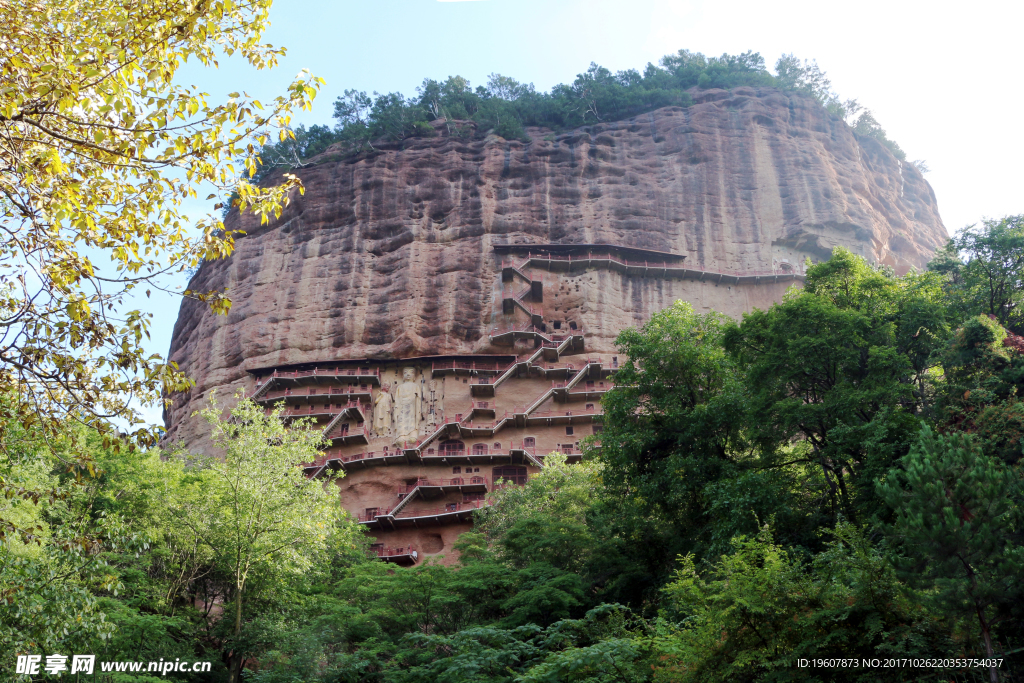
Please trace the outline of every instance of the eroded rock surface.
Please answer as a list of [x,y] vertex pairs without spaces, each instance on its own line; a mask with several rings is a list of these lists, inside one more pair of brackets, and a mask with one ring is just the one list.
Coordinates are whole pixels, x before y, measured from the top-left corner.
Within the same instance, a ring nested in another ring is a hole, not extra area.
[[[307,189],[268,227],[251,218],[229,217],[229,226],[248,230],[230,259],[204,264],[191,283],[192,289],[226,288],[234,304],[228,317],[213,316],[201,303],[183,302],[169,354],[198,383],[190,394],[178,396],[165,416],[170,438],[195,447],[203,442],[200,425],[188,417],[215,387],[224,400],[239,387],[251,388],[251,369],[346,358],[385,358],[497,352],[488,335],[492,327],[511,321],[502,315],[500,261],[492,246],[505,243],[613,244],[683,254],[687,268],[744,273],[799,269],[805,258],[822,261],[838,245],[902,272],[923,265],[947,238],[931,188],[914,166],[901,163],[876,140],[859,137],[809,98],[768,89],[696,91],[694,107],[668,107],[632,119],[591,126],[560,134],[531,128],[529,143],[499,138],[449,138],[441,124],[438,137],[410,139],[355,158],[333,158],[330,150],[313,165],[297,171]],[[615,334],[679,298],[732,315],[780,299],[786,285],[728,287],[690,280],[669,280],[598,270],[545,282],[545,315],[576,320],[586,332],[588,348],[609,353]]]

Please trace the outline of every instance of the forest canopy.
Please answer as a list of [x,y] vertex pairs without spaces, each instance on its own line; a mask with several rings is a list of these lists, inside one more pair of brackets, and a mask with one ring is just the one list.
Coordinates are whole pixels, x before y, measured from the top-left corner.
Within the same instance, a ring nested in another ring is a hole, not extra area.
[[816,62],[797,59],[792,53],[778,58],[774,74],[768,70],[764,58],[757,52],[710,57],[683,49],[643,68],[614,72],[593,63],[571,83],[555,85],[549,92],[538,92],[532,83],[522,83],[510,77],[492,72],[485,85],[474,86],[460,75],[441,80],[425,79],[411,98],[399,92],[382,93],[347,90],[334,101],[334,125],[297,126],[292,139],[264,146],[261,155],[263,165],[256,173],[259,180],[273,172],[296,168],[337,142],[348,153],[372,148],[375,144],[438,134],[430,122],[443,121],[446,134],[453,136],[472,136],[474,127],[481,132],[490,131],[506,139],[526,139],[526,127],[542,127],[558,131],[595,123],[616,121],[667,106],[692,106],[691,89],[729,89],[743,86],[775,88],[812,97],[832,114],[847,121],[857,134],[876,138],[902,160],[906,156],[896,143],[890,140],[873,115],[854,100],[842,100]]
[[[617,337],[622,363],[603,402],[602,432],[587,439],[579,465],[554,452],[525,484],[496,489],[444,562],[434,557],[414,568],[386,564],[367,551],[370,537],[338,504],[332,485],[306,478],[294,463],[311,459],[322,446],[318,432],[299,420],[286,431],[279,418],[244,400],[224,422],[213,408],[206,415],[225,460],[163,452],[114,453],[87,434],[100,473],[76,485],[38,436],[10,425],[21,459],[4,473],[13,485],[61,492],[53,501],[0,500],[0,513],[38,530],[38,542],[8,541],[0,546],[0,643],[12,651],[89,651],[108,661],[169,657],[213,662],[210,674],[172,673],[174,680],[349,683],[651,683],[814,680],[845,681],[1012,681],[1021,668],[1024,549],[1024,325],[1017,314],[1024,284],[999,270],[1024,258],[1022,219],[1011,217],[962,232],[925,272],[899,276],[838,248],[828,261],[808,267],[806,284],[771,307],[734,320],[678,302]],[[934,667],[905,666],[892,678],[867,665],[816,671],[797,668],[796,659],[922,659],[962,662]],[[259,526],[260,511],[271,509],[288,524]],[[105,683],[153,678],[106,674]]]

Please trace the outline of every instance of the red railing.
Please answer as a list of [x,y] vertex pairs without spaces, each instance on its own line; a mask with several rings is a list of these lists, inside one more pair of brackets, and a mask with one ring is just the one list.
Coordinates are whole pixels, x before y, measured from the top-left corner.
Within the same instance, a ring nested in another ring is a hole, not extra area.
[[[359,401],[350,401],[344,404],[328,404],[326,405],[314,404],[308,406],[284,408],[280,414],[283,416],[307,416],[313,414],[324,414],[337,415],[345,411],[353,408],[362,410],[363,407]],[[265,409],[265,413],[269,415],[274,409],[269,407]]]
[[419,439],[414,442],[403,442],[402,448],[417,448],[440,430],[447,425],[459,425],[468,429],[493,429],[502,422],[510,417],[511,413],[505,411],[503,417],[493,421],[488,424],[475,424],[467,422],[473,413],[458,413],[452,418],[448,418],[442,415],[442,423],[435,429],[435,433]]
[[571,363],[555,364],[534,363],[533,365],[544,370],[554,371],[563,370],[575,371],[577,369],[575,365]]
[[535,446],[526,446],[524,442],[521,441],[518,447],[515,446],[514,440],[511,445],[511,450],[521,450],[525,452],[534,457],[537,455]]
[[613,383],[601,381],[591,386],[583,382],[579,383],[573,388],[568,391],[571,394],[594,392],[605,392],[610,390],[614,385]]
[[371,390],[368,386],[364,388],[353,385],[343,387],[330,387],[308,388],[305,390],[295,390],[287,389],[271,391],[260,397],[258,401],[271,401],[275,399],[282,399],[290,397],[322,397],[329,398],[333,396],[349,396],[357,394],[371,396]]
[[508,261],[502,260],[501,264],[502,268],[511,268],[521,272],[519,273],[532,282],[543,281],[543,274],[538,275],[532,274],[527,275],[523,270],[524,268],[528,267],[529,258],[520,265],[518,265],[513,261]]
[[344,463],[349,462],[380,457],[384,457],[393,453],[388,452],[382,452],[370,451],[356,454],[345,455],[333,457],[330,459],[335,459]]
[[[528,267],[529,261],[529,257],[520,264],[516,264],[515,261],[508,261],[502,260],[502,269],[507,268],[511,268],[520,271],[522,275],[526,276],[525,272],[522,272],[524,268]],[[532,280],[532,274],[531,276],[527,276]]]
[[416,551],[416,547],[412,545],[393,548],[377,547],[375,548],[371,547],[371,552],[374,552],[378,558],[384,558],[406,556],[410,556]]
[[494,336],[498,334],[501,334],[513,332],[534,332],[538,334],[543,334],[531,323],[524,323],[520,324],[515,324],[502,328],[497,327],[493,328],[491,335]]
[[496,372],[500,370],[498,363],[479,363],[475,361],[451,361],[447,362],[436,362],[431,365],[432,371],[455,370],[463,370],[492,372]]
[[342,431],[341,427],[335,427],[330,434],[324,435],[330,440],[350,437],[356,437],[361,435],[369,441],[370,433],[368,429],[364,426],[362,429],[358,429],[346,431]]
[[[537,451],[535,446],[526,446],[523,441],[512,441],[507,449],[499,447],[495,448],[487,445],[475,444],[470,448],[462,451],[441,453],[433,453],[434,449],[430,449],[421,456],[427,458],[442,457],[486,456],[503,455],[510,455],[512,450],[519,450],[524,451],[530,455],[536,457]],[[401,450],[377,451],[370,451],[353,454],[341,455],[337,452],[341,449],[336,447],[326,450],[324,455],[309,463],[305,463],[301,465],[305,470],[324,466],[332,461],[347,463],[371,459],[398,456],[402,454]],[[476,475],[462,477],[466,485],[473,484],[472,480]],[[399,492],[410,492],[410,488]],[[486,485],[490,486],[484,477]]]
[[344,463],[362,460],[402,455],[401,451],[397,449],[393,451],[370,451],[354,454],[330,457],[331,460],[338,460]]
[[522,299],[523,299],[532,292],[532,284],[521,291],[517,293],[516,292],[513,286],[507,286],[503,287],[502,294],[503,299],[513,299],[518,302],[522,303]]
[[515,301],[518,306],[527,311],[532,315],[539,315],[542,313],[534,309],[534,307],[522,301],[526,294],[530,293],[530,288],[528,288],[523,292],[517,294],[509,288],[504,288],[502,293],[503,299],[511,299]]
[[483,485],[489,489],[490,485],[487,478],[480,475],[468,475],[464,477],[454,477],[450,479],[421,479],[413,484],[404,484],[399,486],[398,494],[408,494],[418,487],[472,486],[476,486]]
[[530,418],[570,418],[579,417],[587,415],[604,415],[596,406],[591,409],[585,409],[581,411],[537,411],[526,416]]
[[472,501],[449,503],[439,507],[415,510],[410,510],[405,508],[395,517],[398,519],[416,517],[433,516],[443,514],[450,514],[468,511],[475,509],[479,509],[483,507],[490,506],[494,502],[486,500],[480,500],[476,501]]
[[333,447],[325,450],[325,454],[311,463],[306,463],[301,466],[307,468],[322,466],[332,461],[337,461],[345,463],[370,459],[403,455],[400,449],[381,451],[370,451],[353,454],[341,455],[339,447]]
[[434,454],[432,448],[423,455],[424,458],[441,458],[457,456],[507,456],[513,451],[524,451],[532,456],[537,456],[537,450],[535,446],[527,446],[521,440],[517,446],[514,440],[509,445],[508,449],[497,448],[484,444],[474,443],[471,449],[454,453],[442,453]]
[[458,424],[467,429],[493,429],[506,420],[510,418],[512,414],[507,411],[505,411],[502,417],[488,423],[477,423],[467,420],[460,420]]
[[379,380],[380,370],[375,368],[344,369],[332,368],[315,368],[311,370],[302,370],[288,371],[276,370],[269,375],[258,378],[258,386],[269,379],[280,378],[332,377],[377,377]]
[[[575,383],[574,389],[578,389],[580,392],[587,391],[605,391],[610,387],[612,383],[606,380],[597,381],[587,380],[581,380]],[[572,379],[564,381],[552,381],[552,388],[565,388],[574,381]],[[574,391],[570,389],[570,394]],[[589,384],[593,386],[587,386]]]
[[384,516],[389,514],[392,508],[376,508],[371,512],[363,512],[357,514],[357,520],[364,523],[374,521],[377,516]]
[[534,334],[538,336],[542,339],[542,346],[552,348],[556,347],[570,337],[583,335],[583,331],[582,327],[572,331],[571,335],[555,335],[540,331],[531,323],[524,323],[522,324],[515,324],[504,327],[498,326],[491,329],[490,336],[498,336],[504,334],[519,332],[524,332]]
[[428,457],[477,456],[504,455],[509,455],[511,450],[525,450],[531,455],[535,455],[535,447],[525,447],[521,441],[517,447],[515,440],[510,445],[510,449],[505,449],[500,447],[496,448],[490,446],[479,444],[474,444],[471,448],[456,452],[436,453],[430,452],[435,449],[429,449],[422,457]]

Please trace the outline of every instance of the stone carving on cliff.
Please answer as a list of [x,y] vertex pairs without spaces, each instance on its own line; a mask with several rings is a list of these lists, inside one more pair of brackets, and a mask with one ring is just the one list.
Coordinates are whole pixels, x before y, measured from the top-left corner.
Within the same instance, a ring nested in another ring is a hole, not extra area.
[[413,442],[417,440],[419,433],[421,387],[415,381],[415,367],[405,367],[402,372],[402,382],[395,391],[395,398],[394,439],[395,443],[401,443],[406,441]]
[[374,400],[373,427],[374,433],[378,436],[386,436],[390,433],[392,421],[391,411],[392,405],[392,398],[389,390],[391,386],[387,383],[383,383]]

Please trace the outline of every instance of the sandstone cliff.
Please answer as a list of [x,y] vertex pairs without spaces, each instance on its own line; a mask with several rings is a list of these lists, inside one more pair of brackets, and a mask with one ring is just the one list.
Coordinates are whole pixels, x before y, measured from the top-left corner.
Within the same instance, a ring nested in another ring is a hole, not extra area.
[[[200,303],[183,302],[169,354],[198,383],[189,395],[178,396],[165,416],[170,438],[196,444],[199,438],[187,417],[215,387],[224,398],[249,381],[247,372],[256,368],[346,358],[383,358],[495,352],[487,333],[502,315],[499,263],[492,246],[505,243],[613,244],[682,254],[688,268],[745,273],[826,258],[837,244],[901,272],[923,266],[947,237],[930,186],[912,165],[902,164],[875,140],[860,138],[811,99],[770,89],[696,91],[694,107],[670,107],[628,120],[600,124],[562,133],[531,128],[529,144],[495,137],[449,138],[441,124],[438,137],[412,139],[351,158],[335,158],[330,151],[298,172],[306,188],[276,222],[262,228],[255,219],[231,216],[229,225],[248,230],[231,259],[203,264],[190,286],[194,289],[226,288],[234,304],[228,317],[213,316]],[[616,333],[680,297],[733,315],[778,299],[786,287],[710,289],[707,283],[682,284],[601,272],[588,274],[544,293],[556,311],[571,310],[587,329],[590,346],[608,352]]]

